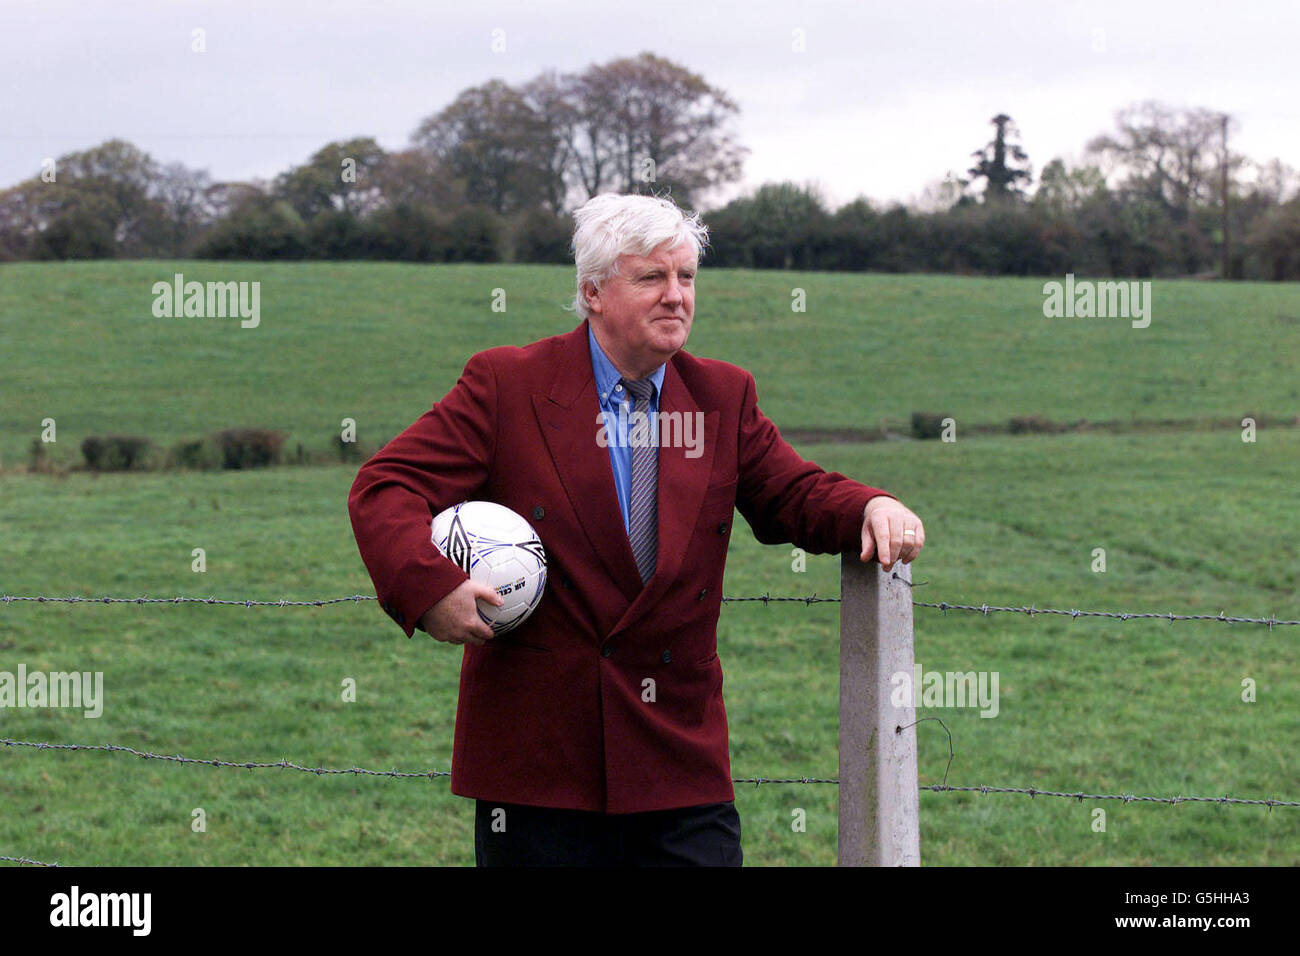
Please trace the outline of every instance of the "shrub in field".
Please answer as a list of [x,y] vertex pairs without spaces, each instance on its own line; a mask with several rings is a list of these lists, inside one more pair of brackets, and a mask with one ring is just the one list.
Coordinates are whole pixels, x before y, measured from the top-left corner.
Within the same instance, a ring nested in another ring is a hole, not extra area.
[[446,224],[428,208],[413,203],[398,203],[377,211],[364,222],[367,233],[366,247],[375,259],[423,262],[439,262],[448,259],[451,237]]
[[1064,430],[1064,426],[1054,422],[1041,415],[1032,415],[1028,416],[1013,417],[1009,420],[1008,429],[1009,433],[1014,434],[1041,433],[1056,433]]
[[246,469],[269,466],[279,462],[281,448],[286,436],[282,432],[264,429],[232,428],[217,432],[213,437],[214,444],[220,452],[221,467],[228,470]]
[[200,244],[196,253],[199,258],[272,260],[277,259],[302,259],[307,253],[310,239],[307,227],[298,213],[287,202],[260,197],[223,219],[218,221]]
[[555,216],[542,208],[528,211],[520,223],[515,241],[515,258],[517,262],[566,264],[571,261],[570,244],[573,231],[572,218]]
[[912,412],[912,431],[915,438],[924,440],[941,438],[943,430],[943,420],[952,416],[940,413]]
[[333,438],[340,462],[358,462],[364,459],[361,450],[360,445],[356,441],[351,442],[345,441],[341,435],[335,434]]
[[44,443],[38,438],[32,440],[30,447],[30,460],[29,471],[36,473],[48,473],[52,470],[47,450]]
[[499,249],[501,237],[501,223],[499,217],[489,210],[476,207],[470,207],[459,212],[453,217],[449,225],[450,236],[447,253],[447,261],[484,262],[496,262],[501,260]]
[[138,436],[90,436],[82,441],[81,450],[88,470],[100,472],[119,471],[128,471],[145,465],[145,455],[150,446],[150,439]]

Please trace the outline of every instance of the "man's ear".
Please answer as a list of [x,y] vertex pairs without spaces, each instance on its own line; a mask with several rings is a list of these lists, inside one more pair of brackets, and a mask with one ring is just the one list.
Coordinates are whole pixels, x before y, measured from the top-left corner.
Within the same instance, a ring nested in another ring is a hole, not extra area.
[[602,313],[602,308],[599,301],[599,290],[593,282],[587,280],[583,285],[582,289],[584,298],[590,311],[598,313]]

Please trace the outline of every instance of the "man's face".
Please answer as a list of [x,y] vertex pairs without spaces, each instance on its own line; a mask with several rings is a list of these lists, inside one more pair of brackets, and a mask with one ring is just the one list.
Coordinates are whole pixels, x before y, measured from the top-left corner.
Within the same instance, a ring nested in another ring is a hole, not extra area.
[[695,277],[697,258],[689,242],[674,246],[661,245],[648,256],[623,255],[618,258],[618,273],[605,282],[598,292],[590,283],[586,287],[591,323],[599,344],[622,374],[635,379],[645,378],[682,348],[688,338],[693,318]]

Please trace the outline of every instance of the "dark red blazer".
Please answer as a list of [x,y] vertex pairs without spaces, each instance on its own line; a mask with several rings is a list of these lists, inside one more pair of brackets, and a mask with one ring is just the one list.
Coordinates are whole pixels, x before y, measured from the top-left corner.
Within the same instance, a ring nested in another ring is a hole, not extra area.
[[761,543],[794,543],[812,554],[860,550],[864,505],[881,492],[800,458],[757,407],[754,377],[738,366],[679,352],[667,363],[660,412],[704,413],[703,455],[691,459],[685,446],[660,448],[657,572],[643,588],[616,498],[608,449],[597,444],[598,406],[586,322],[573,331],[521,347],[496,347],[474,355],[447,396],[362,466],[349,494],[349,511],[358,545],[382,606],[410,636],[422,614],[467,578],[430,541],[431,516],[462,500],[492,500],[529,519],[547,549],[549,582],[533,617],[514,631],[463,651],[450,789],[462,797],[623,814],[734,800],[716,635],[725,560],[737,506]]

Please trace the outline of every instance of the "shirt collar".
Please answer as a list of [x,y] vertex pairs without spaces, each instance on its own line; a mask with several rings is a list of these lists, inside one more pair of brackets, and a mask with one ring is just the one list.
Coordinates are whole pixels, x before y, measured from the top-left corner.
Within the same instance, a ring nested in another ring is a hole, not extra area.
[[[594,330],[588,322],[589,343],[597,392],[603,402],[616,393],[612,391],[622,376],[604,353],[594,335]],[[666,364],[658,367],[649,377],[654,386],[651,401],[656,401],[661,392],[666,370]]]

